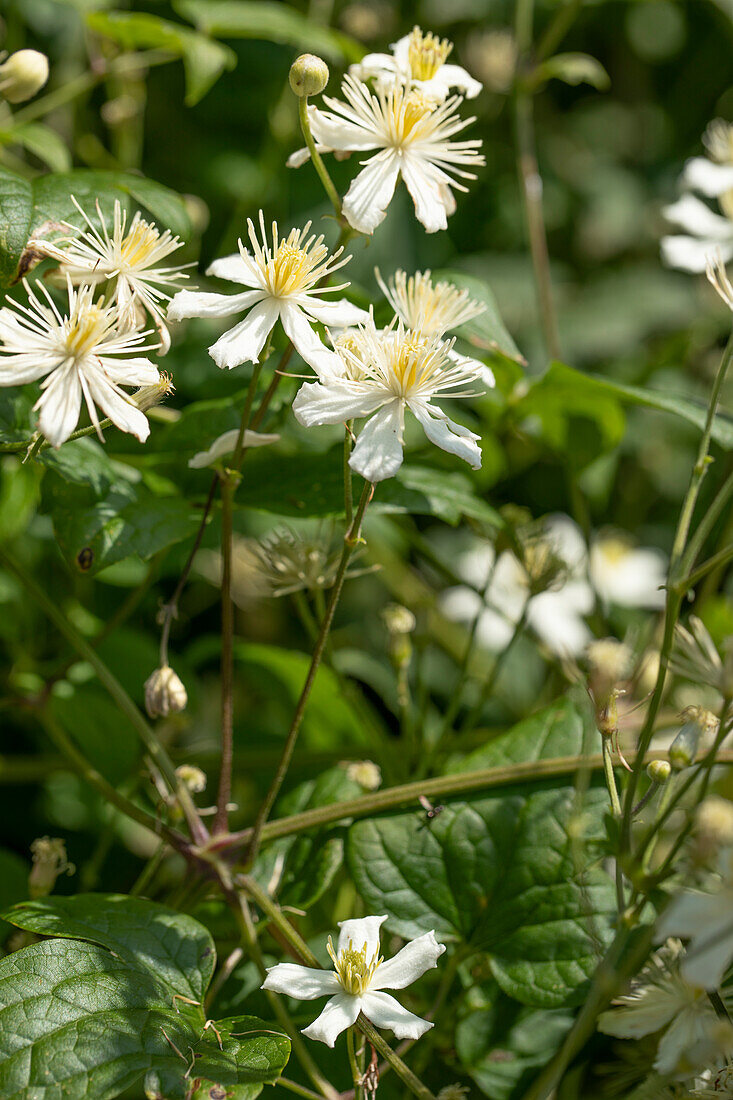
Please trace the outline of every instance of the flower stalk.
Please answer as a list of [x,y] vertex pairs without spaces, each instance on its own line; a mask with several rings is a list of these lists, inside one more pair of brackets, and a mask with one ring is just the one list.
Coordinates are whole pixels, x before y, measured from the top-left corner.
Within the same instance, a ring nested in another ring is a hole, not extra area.
[[299,121],[302,133],[311,157],[312,162],[329,200],[333,206],[340,224],[344,224],[342,216],[342,205],[340,197],[320,154],[317,150],[311,129],[308,113],[308,96],[298,98]]

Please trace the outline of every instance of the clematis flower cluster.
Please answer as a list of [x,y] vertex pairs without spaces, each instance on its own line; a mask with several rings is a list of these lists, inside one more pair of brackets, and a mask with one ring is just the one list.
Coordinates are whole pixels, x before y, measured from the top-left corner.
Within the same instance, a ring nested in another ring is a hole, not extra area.
[[[663,210],[664,216],[678,232],[667,235],[661,241],[662,257],[669,266],[692,272],[703,272],[718,255],[723,264],[733,257],[733,126],[719,118],[710,123],[702,139],[707,151],[707,156],[690,158],[684,167],[680,181],[681,197]],[[716,201],[720,212],[713,210],[704,199]]]
[[[481,85],[459,66],[445,63],[453,45],[417,28],[392,46],[392,55],[372,54],[350,68],[341,85],[342,99],[323,96],[324,108],[308,105],[308,119],[318,153],[329,152],[342,156],[354,153],[369,153],[345,196],[342,212],[354,230],[371,235],[384,218],[398,181],[402,179],[414,203],[416,216],[429,234],[447,228],[447,218],[457,209],[453,192],[468,190],[462,181],[477,178],[471,169],[484,164],[480,139],[455,139],[476,119],[458,114],[464,96],[450,93],[454,87],[472,99],[481,92]],[[289,158],[288,166],[299,167],[310,157],[308,149],[300,149]]]

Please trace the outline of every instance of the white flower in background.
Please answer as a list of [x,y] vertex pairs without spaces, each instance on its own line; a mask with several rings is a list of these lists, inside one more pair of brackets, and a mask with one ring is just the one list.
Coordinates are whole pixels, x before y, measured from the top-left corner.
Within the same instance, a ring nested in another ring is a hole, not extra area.
[[[196,453],[188,462],[188,466],[195,469],[204,468],[212,465],[220,459],[234,452],[239,436],[239,429],[235,428],[224,433],[216,439],[206,451]],[[280,434],[259,433],[250,429],[244,431],[243,440],[244,449],[265,446],[280,440]]]
[[689,940],[685,957],[681,964],[681,973],[686,980],[707,990],[717,990],[733,957],[733,849],[725,847],[720,850],[718,861],[720,877],[719,887],[716,893],[705,893],[695,890],[686,890],[677,895],[660,919],[657,930],[659,937],[678,936]]
[[358,349],[336,342],[343,369],[341,375],[324,376],[318,383],[305,383],[296,395],[293,410],[299,422],[305,426],[336,424],[355,418],[370,417],[359,434],[350,459],[351,468],[373,483],[393,476],[402,465],[405,409],[409,409],[420,423],[431,442],[466,461],[476,470],[481,464],[480,437],[452,420],[431,402],[436,396],[456,397],[469,395],[466,391],[455,392],[457,387],[476,381],[478,374],[474,360],[451,361],[452,344],[405,328],[401,323],[385,331],[377,330],[371,319],[368,325],[358,330]]
[[[472,587],[455,587],[444,593],[440,604],[447,617],[469,623],[478,615],[477,640],[492,651],[504,649],[509,643],[525,608],[528,625],[553,652],[562,655],[580,655],[593,637],[583,617],[593,610],[594,596],[585,573],[585,544],[577,527],[567,516],[550,516],[544,523],[541,536],[526,547],[524,564],[510,551],[503,551],[496,560],[493,547],[488,543],[482,543],[459,557],[453,567]],[[544,570],[547,587],[541,591],[536,590],[540,570]],[[556,569],[552,569],[552,556],[556,562]],[[477,590],[484,591],[483,599]]]
[[[442,336],[475,318],[485,311],[485,305],[472,299],[468,291],[443,280],[433,283],[430,270],[409,276],[402,270],[398,270],[388,282],[383,281],[379,269],[375,269],[375,274],[380,287],[395,313],[407,328],[419,330],[425,335]],[[495,383],[493,372],[486,365],[475,359],[480,378],[484,384],[493,387]],[[453,351],[450,356],[457,361],[460,357],[458,352]]]
[[605,1034],[624,1039],[636,1039],[667,1028],[660,1040],[654,1065],[655,1070],[661,1074],[687,1077],[715,1062],[724,1062],[724,1045],[731,1035],[730,1026],[719,1021],[703,987],[688,983],[679,971],[680,946],[672,941],[668,946],[657,952],[633,984],[629,993],[616,999],[613,1007],[599,1015],[598,1030]]
[[625,607],[656,609],[663,608],[665,601],[666,568],[667,564],[665,555],[655,548],[636,548],[625,535],[600,535],[591,545],[589,561],[589,575],[594,588],[603,601]]
[[361,1011],[376,1028],[390,1029],[397,1038],[418,1039],[434,1025],[409,1012],[383,989],[404,989],[437,965],[437,959],[446,950],[431,931],[410,942],[386,963],[380,955],[380,928],[387,916],[370,916],[339,922],[340,933],[336,950],[329,936],[328,949],[334,965],[332,972],[289,963],[279,964],[269,969],[262,988],[303,1000],[313,1000],[323,996],[331,997],[319,1017],[303,1031],[304,1035],[333,1047],[337,1037],[354,1023]]
[[720,1071],[706,1070],[696,1082],[689,1096],[703,1100],[733,1100],[733,1062],[729,1062]]
[[[383,220],[400,175],[414,201],[417,218],[429,233],[447,229],[447,218],[456,208],[452,189],[468,190],[458,179],[476,179],[475,174],[467,171],[467,166],[484,165],[480,139],[453,141],[454,137],[476,119],[461,119],[456,112],[462,97],[451,96],[438,105],[417,90],[398,85],[373,93],[367,85],[347,75],[341,86],[346,102],[324,96],[323,101],[330,110],[308,106],[311,129],[319,151],[348,153],[374,151],[374,155],[361,162],[362,169],[352,182],[343,202],[343,213],[354,228],[370,235]],[[301,150],[289,158],[288,165],[295,168],[307,159],[307,150]]]
[[139,353],[153,349],[144,344],[145,333],[120,332],[117,306],[94,304],[94,287],[88,286],[76,290],[68,283],[69,314],[63,317],[43,287],[48,303],[41,302],[24,280],[29,299],[28,306],[12,301],[0,310],[0,386],[15,386],[43,379],[42,394],[34,408],[39,410],[39,429],[54,447],[59,447],[77,427],[83,399],[100,437],[101,431],[95,405],[99,407],[118,428],[144,441],[149,433],[149,424],[144,414],[120,386],[151,386],[159,381],[158,367]]
[[469,99],[475,98],[482,90],[482,85],[460,66],[445,63],[454,46],[446,39],[441,40],[431,33],[425,33],[416,25],[412,32],[390,46],[392,54],[375,53],[366,55],[360,63],[350,66],[349,73],[360,81],[375,79],[378,87],[385,91],[397,81],[416,87],[427,98],[442,102],[452,89],[456,88]]
[[75,236],[54,241],[33,238],[28,247],[60,262],[59,274],[64,283],[68,277],[74,285],[110,282],[112,296],[118,307],[121,328],[138,329],[145,323],[145,313],[149,314],[160,335],[162,354],[170,348],[170,337],[164,321],[165,306],[180,281],[189,278],[181,267],[162,266],[163,260],[183,246],[183,242],[168,230],[161,232],[137,211],[129,223],[119,201],[115,200],[111,235],[98,202],[96,208],[101,230],[97,229],[86,212],[72,196],[72,200],[87,226],[85,230],[69,225]]
[[[684,233],[664,237],[661,242],[662,257],[668,265],[692,272],[703,272],[715,253],[720,253],[723,263],[733,257],[733,125],[719,119],[711,122],[702,138],[710,157],[692,157],[685,166],[681,179],[681,185],[685,192],[678,201],[663,210],[665,217]],[[716,198],[722,214],[716,213],[690,191],[696,191],[708,198]]]
[[303,360],[317,371],[332,371],[339,366],[334,353],[324,346],[312,328],[314,320],[338,328],[357,324],[369,315],[346,300],[326,301],[320,296],[344,290],[348,282],[332,287],[319,287],[321,281],[348,262],[350,257],[341,258],[342,247],[331,256],[322,236],[309,235],[310,221],[301,229],[292,229],[285,239],[280,238],[276,222],[272,222],[272,248],[268,243],[263,212],[259,211],[261,242],[251,219],[247,222],[252,253],[239,241],[239,253],[213,261],[206,274],[238,283],[248,288],[245,292],[232,295],[181,290],[172,301],[168,311],[171,321],[191,317],[218,318],[249,311],[246,317],[223,335],[208,350],[220,368],[231,368],[246,362],[256,362],[278,320]]

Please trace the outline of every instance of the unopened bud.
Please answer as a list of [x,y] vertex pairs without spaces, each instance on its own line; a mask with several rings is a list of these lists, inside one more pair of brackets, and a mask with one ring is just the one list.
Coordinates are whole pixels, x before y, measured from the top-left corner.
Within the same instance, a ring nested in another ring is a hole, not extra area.
[[180,679],[170,666],[164,665],[153,672],[144,685],[145,704],[148,715],[152,718],[165,717],[170,714],[182,711],[187,706],[187,695],[185,687]]
[[139,410],[144,412],[159,404],[175,391],[171,375],[166,372],[161,372],[157,383],[140,388],[132,396],[132,400]]
[[364,790],[371,791],[377,790],[381,784],[382,778],[381,771],[378,765],[370,761],[367,760],[363,761],[356,761],[348,764],[346,768],[346,774],[349,780],[356,783],[361,786]]
[[673,770],[681,770],[690,766],[694,763],[697,753],[701,736],[714,730],[717,723],[715,716],[704,708],[699,706],[689,706],[682,713],[680,717],[685,719],[684,724],[669,749],[669,760]]
[[405,635],[413,632],[416,626],[416,619],[414,614],[407,608],[398,604],[389,604],[382,610],[382,617],[386,627],[390,634],[395,635]]
[[325,62],[317,56],[312,54],[304,54],[299,56],[290,68],[289,77],[290,86],[295,95],[301,98],[320,94],[325,88],[329,79],[329,70]]
[[33,840],[31,844],[31,851],[33,863],[28,882],[29,894],[32,899],[44,897],[51,893],[59,876],[65,873],[70,875],[74,873],[76,867],[68,861],[64,840],[60,838],[51,838],[47,836]]
[[590,692],[597,706],[606,706],[616,688],[628,677],[632,656],[628,647],[623,643],[613,638],[604,638],[592,641],[587,647],[586,654],[588,663]]
[[183,764],[176,768],[175,774],[193,795],[201,793],[206,789],[207,783],[207,777],[204,771],[195,765]]
[[650,762],[646,769],[648,778],[655,784],[661,785],[667,782],[671,774],[671,766],[669,762],[665,760],[655,760]]
[[729,801],[716,795],[710,795],[697,807],[695,823],[695,831],[699,839],[703,844],[707,852],[712,853],[722,846],[733,846],[733,804]]
[[30,49],[23,49],[10,55],[0,66],[0,94],[10,103],[15,104],[24,102],[35,96],[46,83],[49,73],[49,65],[47,57],[43,53]]

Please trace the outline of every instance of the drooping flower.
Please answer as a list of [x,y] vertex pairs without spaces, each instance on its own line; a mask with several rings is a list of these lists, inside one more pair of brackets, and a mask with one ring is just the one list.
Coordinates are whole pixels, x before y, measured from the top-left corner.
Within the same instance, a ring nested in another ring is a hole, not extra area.
[[[720,118],[710,123],[703,137],[709,157],[692,157],[686,164],[681,179],[683,194],[677,202],[665,208],[663,212],[667,220],[684,232],[664,237],[661,242],[662,257],[668,265],[692,272],[703,272],[716,252],[720,254],[724,263],[733,256],[733,126]],[[697,192],[708,198],[717,199],[721,214],[714,211],[692,192]]]
[[322,236],[309,235],[310,221],[301,229],[292,229],[286,238],[280,238],[276,222],[272,222],[272,247],[268,242],[263,213],[259,211],[260,240],[251,219],[247,224],[252,253],[239,241],[239,253],[213,261],[206,274],[244,285],[248,290],[234,295],[188,291],[180,291],[170,304],[168,315],[171,321],[191,317],[225,317],[247,311],[247,316],[218,339],[208,351],[220,368],[232,368],[246,362],[256,362],[275,324],[280,320],[287,335],[304,361],[317,371],[333,370],[336,365],[334,353],[324,346],[312,327],[314,320],[338,328],[357,324],[368,315],[344,298],[337,301],[323,300],[322,295],[344,290],[348,282],[332,287],[318,286],[324,279],[349,261],[350,257],[341,258],[342,248],[331,254]]
[[733,848],[725,847],[720,850],[718,861],[719,879],[717,892],[708,893],[697,890],[685,890],[678,894],[659,920],[658,937],[677,936],[688,939],[687,952],[681,964],[681,973],[685,980],[707,990],[718,990],[733,956]]
[[[188,461],[188,467],[196,469],[205,468],[213,465],[223,458],[234,452],[239,436],[239,429],[235,428],[224,433],[215,439],[206,451],[198,452]],[[243,447],[246,449],[264,446],[280,441],[280,435],[273,433],[269,434],[247,429],[243,435]]]
[[143,219],[139,210],[128,224],[128,216],[117,199],[114,205],[112,231],[110,232],[98,201],[95,209],[102,229],[98,229],[87,214],[72,195],[73,201],[87,228],[83,229],[68,225],[75,235],[53,241],[35,237],[29,243],[29,249],[60,262],[59,274],[62,280],[70,279],[74,285],[110,283],[111,295],[118,308],[121,328],[136,329],[143,327],[146,312],[158,330],[163,354],[170,348],[170,338],[164,318],[166,304],[179,283],[189,277],[181,266],[162,266],[167,257],[182,247],[184,242],[167,230],[161,232],[154,224]]
[[29,300],[27,306],[10,300],[0,311],[0,386],[15,386],[43,379],[43,392],[34,408],[39,410],[39,429],[54,447],[59,447],[77,427],[83,399],[100,437],[101,431],[95,405],[99,407],[118,428],[144,441],[150,432],[147,418],[130,396],[123,392],[121,386],[151,386],[159,381],[158,369],[142,352],[154,350],[144,342],[146,334],[120,329],[117,306],[94,303],[92,285],[75,289],[68,283],[68,315],[62,316],[47,291],[37,283],[47,300],[43,302],[24,281]]
[[589,559],[589,572],[591,581],[597,593],[604,602],[626,607],[657,609],[663,607],[665,602],[666,564],[665,555],[657,549],[645,547],[635,547],[625,534],[602,534],[592,542]]
[[[430,269],[408,277],[405,271],[398,269],[387,283],[382,278],[378,268],[374,270],[380,287],[395,313],[407,328],[419,330],[425,335],[442,336],[474,319],[485,311],[486,306],[470,297],[469,292],[443,280],[433,283]],[[487,386],[495,386],[495,379],[491,368],[475,359],[481,380]],[[454,350],[450,356],[456,361],[463,358]]]
[[269,969],[262,988],[301,1000],[313,1000],[323,996],[330,998],[319,1017],[303,1031],[304,1035],[333,1047],[338,1036],[355,1022],[361,1011],[375,1027],[391,1030],[397,1038],[418,1039],[434,1025],[411,1013],[384,989],[404,989],[437,965],[437,960],[445,950],[431,931],[406,944],[394,957],[385,962],[380,954],[380,928],[387,916],[371,916],[339,922],[340,932],[336,949],[329,936],[328,950],[334,965],[332,972],[284,962]]
[[304,384],[296,396],[292,409],[303,426],[337,424],[353,418],[370,417],[360,433],[350,459],[350,467],[369,481],[376,482],[393,476],[402,464],[405,409],[409,409],[420,423],[431,442],[466,461],[476,470],[481,464],[480,437],[452,420],[431,402],[437,396],[464,396],[466,391],[455,393],[457,387],[476,381],[478,374],[474,360],[451,361],[450,354],[454,344],[404,328],[402,321],[382,332],[371,321],[359,331],[356,352],[347,344],[336,344],[343,370],[340,375],[323,376],[319,382]]
[[[468,190],[459,180],[477,178],[466,167],[484,165],[480,139],[452,140],[475,118],[461,119],[457,113],[462,97],[452,96],[437,104],[418,90],[398,84],[372,92],[366,84],[346,74],[341,87],[346,102],[323,96],[328,111],[309,105],[308,113],[311,129],[319,152],[374,152],[373,156],[361,162],[362,169],[352,182],[343,202],[343,212],[350,224],[361,233],[371,234],[383,220],[399,178],[403,179],[414,202],[417,218],[430,233],[447,228],[447,218],[456,208],[453,190]],[[300,150],[288,160],[289,167],[297,167],[308,158],[307,150]]]
[[482,85],[460,66],[445,63],[454,46],[446,39],[441,40],[432,33],[425,33],[416,25],[410,34],[406,35],[390,46],[391,54],[378,53],[368,54],[357,64],[350,66],[349,73],[361,82],[373,78],[379,88],[386,91],[397,81],[416,88],[426,97],[441,102],[454,87],[469,99],[475,98],[482,91]]
[[680,973],[681,945],[671,942],[654,955],[628,993],[616,999],[612,1008],[602,1013],[598,1020],[598,1029],[605,1034],[624,1039],[638,1038],[666,1029],[659,1043],[654,1068],[661,1074],[686,1077],[716,1061],[720,1064],[724,1059],[723,1043],[730,1038],[730,1028],[721,1025],[702,986],[690,984],[684,977],[684,957]]

